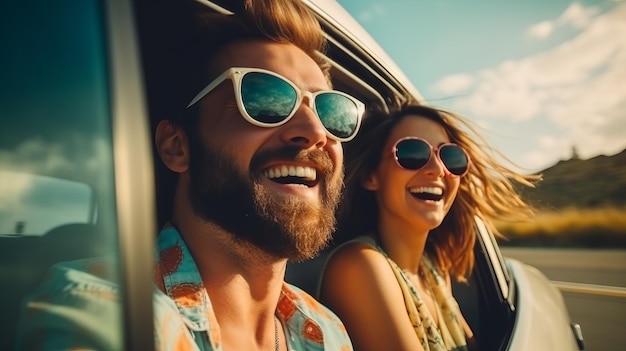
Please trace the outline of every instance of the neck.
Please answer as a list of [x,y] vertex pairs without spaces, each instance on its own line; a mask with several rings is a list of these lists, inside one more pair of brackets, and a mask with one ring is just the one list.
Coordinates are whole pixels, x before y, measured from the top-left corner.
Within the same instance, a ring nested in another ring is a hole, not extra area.
[[380,243],[387,254],[401,269],[412,272],[417,272],[423,255],[428,235],[428,230],[418,230],[414,227],[406,223],[399,221],[381,221],[378,232]]
[[274,318],[284,279],[287,260],[274,257],[254,246],[237,240],[232,235],[214,224],[208,224],[191,215],[192,211],[187,211],[185,217],[174,220],[193,257],[212,305],[220,329],[225,351],[241,349],[255,350],[259,349],[274,350],[275,342]]
[[[193,257],[205,287],[217,311],[218,305],[223,300],[230,310],[242,309],[242,317],[250,317],[249,313],[260,312],[254,310],[256,306],[262,306],[273,315],[284,280],[287,260],[283,258],[277,258],[249,243],[237,240],[229,233],[214,225],[204,223],[193,228],[188,226],[179,227],[182,236],[186,242]],[[213,297],[220,295],[219,300]],[[246,309],[247,301],[250,307]]]

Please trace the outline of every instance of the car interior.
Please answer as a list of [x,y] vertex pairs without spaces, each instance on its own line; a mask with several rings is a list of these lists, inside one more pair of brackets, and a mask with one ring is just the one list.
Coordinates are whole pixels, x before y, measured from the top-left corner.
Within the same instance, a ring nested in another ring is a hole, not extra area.
[[[94,1],[71,1],[61,4],[42,3],[34,7],[16,3],[7,4],[0,15],[4,28],[2,32],[3,52],[0,62],[3,68],[3,85],[0,104],[0,115],[11,119],[0,128],[0,245],[0,350],[12,350],[19,313],[23,298],[37,287],[53,263],[116,252],[117,247],[114,190],[112,167],[110,118],[107,113],[106,64],[101,55],[104,45],[99,4]],[[45,59],[40,54],[44,48],[55,48],[46,51]],[[46,28],[46,35],[41,35],[41,31],[31,28]],[[85,21],[67,20],[79,18]]]
[[[2,296],[0,300],[0,350],[11,349],[15,327],[23,297],[36,288],[50,266],[57,262],[102,255],[117,250],[116,231],[114,223],[115,203],[113,195],[109,197],[102,195],[114,193],[114,185],[111,179],[112,155],[106,155],[104,166],[96,165],[90,176],[81,177],[71,173],[72,168],[89,167],[90,154],[82,158],[70,159],[71,167],[57,173],[51,172],[47,175],[81,182],[94,188],[97,195],[94,200],[99,211],[97,215],[82,222],[68,221],[36,235],[25,235],[19,220],[12,219],[8,225],[0,228],[0,277],[0,289]],[[508,296],[504,296],[494,272],[494,264],[503,266],[502,261],[494,261],[487,251],[487,247],[495,245],[483,232],[475,246],[476,266],[469,282],[454,284],[454,293],[483,350],[498,350],[507,344],[514,321],[514,283],[510,280],[506,282],[510,288]],[[397,96],[414,93],[386,69],[385,65],[356,43],[329,18],[319,18],[329,40],[328,58],[332,64],[331,72],[335,88],[350,93],[368,105],[386,106]],[[17,150],[21,141],[31,137],[38,137],[52,142],[63,150],[76,150],[78,144],[68,135],[53,135],[55,128],[47,129],[40,125],[40,118],[30,118],[27,110],[19,117],[27,122],[3,125],[0,152]],[[320,257],[306,262],[289,264],[286,277],[287,281],[313,294],[325,257],[326,250]],[[72,115],[74,106],[68,102],[66,117],[55,122],[66,126],[87,131],[85,135],[92,136],[96,128],[106,128],[106,117],[101,121],[91,125]],[[228,10],[227,1],[205,2],[219,11]],[[103,139],[110,140],[107,130]],[[40,206],[55,206],[47,202]],[[100,105],[96,103],[92,106],[97,109]],[[32,162],[44,162],[35,158]],[[91,149],[84,152],[98,152]],[[56,84],[68,83],[63,80]],[[92,112],[82,112],[86,116]],[[7,185],[0,185],[3,190]]]

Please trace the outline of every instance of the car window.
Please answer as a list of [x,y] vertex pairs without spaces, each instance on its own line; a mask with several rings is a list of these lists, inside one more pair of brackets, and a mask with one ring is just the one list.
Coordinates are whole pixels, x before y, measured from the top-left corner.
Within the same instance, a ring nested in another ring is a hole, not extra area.
[[476,226],[478,231],[478,235],[482,236],[482,241],[485,242],[484,246],[491,265],[496,283],[499,287],[502,299],[508,299],[509,295],[509,284],[510,278],[494,236],[489,231],[483,222],[478,218],[476,218]]
[[[104,28],[101,2],[94,0],[68,0],[60,2],[33,2],[4,1],[0,6],[0,41],[2,48],[0,59],[0,117],[3,123],[0,132],[0,250],[0,349],[11,349],[20,305],[24,296],[35,289],[50,265],[56,262],[116,252],[117,241],[111,122],[109,107],[109,89]],[[123,323],[119,320],[119,332],[122,333]]]

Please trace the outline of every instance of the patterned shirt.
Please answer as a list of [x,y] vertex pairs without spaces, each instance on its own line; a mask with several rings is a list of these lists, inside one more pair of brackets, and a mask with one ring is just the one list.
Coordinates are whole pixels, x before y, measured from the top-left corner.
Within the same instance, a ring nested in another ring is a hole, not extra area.
[[[107,350],[123,350],[123,341],[121,337],[121,314],[117,285],[108,280],[114,266],[111,259],[97,258],[62,263],[53,266],[47,278],[36,292],[27,299],[18,330],[17,350],[37,349],[41,350],[82,349]],[[154,274],[156,286],[153,293],[155,346],[156,350],[178,350],[223,351],[220,331],[209,296],[204,288],[196,264],[179,232],[174,227],[166,227],[159,233]],[[289,350],[325,350],[350,351],[352,347],[344,326],[336,315],[297,287],[284,283],[276,312],[286,333]]]

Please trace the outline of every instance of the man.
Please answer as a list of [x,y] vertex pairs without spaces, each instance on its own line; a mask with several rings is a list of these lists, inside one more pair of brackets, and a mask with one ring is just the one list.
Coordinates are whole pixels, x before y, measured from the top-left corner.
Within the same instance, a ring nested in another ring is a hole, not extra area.
[[[343,159],[341,142],[353,138],[359,127],[363,105],[348,95],[331,91],[327,66],[317,53],[323,49],[324,41],[319,24],[301,1],[283,0],[248,1],[232,16],[196,13],[191,38],[169,79],[167,98],[162,109],[167,116],[156,127],[155,139],[157,151],[164,165],[175,175],[170,219],[157,237],[158,253],[155,271],[155,323],[156,345],[159,349],[221,350],[351,350],[352,346],[342,324],[335,315],[304,292],[283,282],[287,261],[311,258],[325,246],[334,228],[334,212],[338,203],[343,180]],[[78,347],[107,347],[87,341],[88,337],[81,335]],[[95,287],[76,305],[93,303]],[[116,290],[107,285],[105,296]]]

